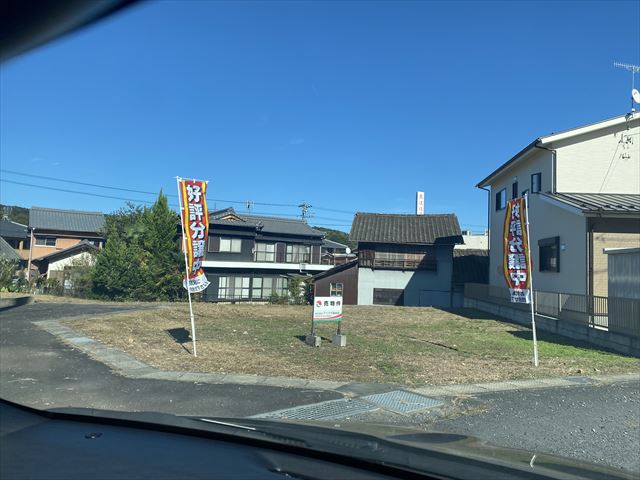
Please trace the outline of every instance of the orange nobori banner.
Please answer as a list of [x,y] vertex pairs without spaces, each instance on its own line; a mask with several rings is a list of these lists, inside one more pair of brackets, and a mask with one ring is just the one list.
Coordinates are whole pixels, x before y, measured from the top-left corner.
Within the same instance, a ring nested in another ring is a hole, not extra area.
[[187,270],[183,284],[191,293],[199,292],[205,290],[209,284],[202,267],[202,263],[205,256],[209,225],[206,197],[207,181],[179,179],[178,186],[180,199],[182,224]]
[[504,226],[503,268],[504,276],[511,294],[511,302],[518,303],[531,303],[531,286],[530,255],[528,237],[528,224],[526,216],[526,206],[524,198],[518,198],[508,202],[506,210]]

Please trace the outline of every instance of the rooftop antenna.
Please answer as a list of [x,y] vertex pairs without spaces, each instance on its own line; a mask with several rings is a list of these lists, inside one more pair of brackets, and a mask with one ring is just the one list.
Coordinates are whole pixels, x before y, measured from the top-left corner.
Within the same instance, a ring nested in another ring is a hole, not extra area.
[[301,209],[301,216],[302,220],[306,220],[309,216],[308,210],[312,207],[311,205],[306,203],[307,202],[304,202],[301,204],[297,206]]
[[248,200],[245,203],[246,210],[250,212],[254,205],[252,201]]
[[627,64],[618,62],[614,62],[614,67],[621,68],[631,72],[632,83],[631,96],[631,113],[635,112],[634,102],[640,104],[640,93],[635,87],[635,74],[640,72],[640,66],[631,64]]

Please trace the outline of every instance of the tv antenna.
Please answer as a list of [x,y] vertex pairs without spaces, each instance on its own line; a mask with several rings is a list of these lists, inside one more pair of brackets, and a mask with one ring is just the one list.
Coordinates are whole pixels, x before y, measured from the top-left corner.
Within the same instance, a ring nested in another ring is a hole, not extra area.
[[631,113],[635,112],[634,102],[640,105],[640,93],[635,87],[635,74],[640,72],[640,65],[627,64],[618,62],[614,62],[614,67],[621,68],[631,72],[632,73],[631,78],[632,78],[631,87]]

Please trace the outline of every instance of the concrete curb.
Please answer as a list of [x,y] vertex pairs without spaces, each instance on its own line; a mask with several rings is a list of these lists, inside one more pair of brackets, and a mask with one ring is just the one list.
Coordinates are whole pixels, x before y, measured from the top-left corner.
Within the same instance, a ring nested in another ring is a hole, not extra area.
[[[368,386],[369,392],[386,391],[399,388],[430,397],[451,397],[468,396],[507,391],[607,384],[640,381],[640,373],[632,374],[597,376],[572,376],[556,378],[494,382],[470,384],[411,387],[397,386],[382,384],[364,384],[357,382],[340,382],[324,380],[313,380],[285,377],[268,377],[245,374],[220,374],[166,371],[152,367],[128,354],[81,335],[72,329],[61,324],[64,319],[33,322],[37,326],[59,338],[65,343],[82,351],[97,361],[104,363],[123,376],[131,378],[165,380],[198,383],[251,385],[338,391],[346,396],[358,396],[357,392],[350,392],[350,386],[354,386],[356,391]],[[82,317],[71,317],[76,320]]]
[[30,304],[34,302],[34,297],[30,295],[26,296],[4,299],[0,299],[0,312],[8,309]]

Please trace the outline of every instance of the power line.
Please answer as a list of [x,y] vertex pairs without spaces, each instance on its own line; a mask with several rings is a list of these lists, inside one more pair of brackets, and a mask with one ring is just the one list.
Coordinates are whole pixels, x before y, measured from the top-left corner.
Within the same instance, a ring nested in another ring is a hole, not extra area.
[[[0,179],[0,182],[8,183],[13,184],[24,186],[33,187],[62,192],[69,193],[79,194],[89,196],[105,198],[111,199],[122,200],[132,202],[145,203],[150,204],[154,203],[153,201],[113,196],[75,190],[64,189],[53,187],[38,185],[15,181],[4,179]],[[171,204],[171,206],[177,207],[177,204]]]
[[[0,169],[1,172],[8,173],[14,175],[60,182],[112,190],[151,195],[157,195],[159,192],[153,192],[113,186],[79,181],[62,178],[31,174],[7,169]],[[280,207],[293,207],[298,208],[298,204],[292,203],[283,203],[257,202],[251,201],[253,205]],[[227,203],[241,205],[246,205],[247,201],[211,198],[208,199],[211,201],[215,201],[223,203]],[[177,198],[177,195],[173,194],[166,194],[168,197]],[[332,209],[324,209],[322,210],[332,211]],[[353,213],[344,211],[339,213]]]
[[[2,172],[21,176],[42,179],[53,181],[61,182],[93,187],[127,192],[153,195],[157,195],[159,192],[153,192],[130,189],[103,185],[60,178],[58,177],[54,177],[31,174],[24,173],[6,169],[0,169]],[[166,194],[168,196],[177,198],[177,195]]]
[[[95,197],[119,200],[140,203],[153,204],[154,201],[122,197],[82,191],[76,190],[65,189],[54,187],[34,184],[4,179],[0,179],[1,182],[24,186],[44,189],[49,190]],[[285,217],[298,217],[300,214],[284,213],[279,213],[277,214],[265,212],[252,212],[251,215]],[[341,220],[328,217],[312,217],[318,220],[339,221]],[[179,204],[169,204],[170,206],[179,208]]]
[[[86,186],[111,190],[149,195],[156,195],[159,193],[154,192],[79,181],[62,178],[31,174],[7,169],[0,169],[1,172],[27,177]],[[87,196],[93,196],[103,198],[150,204],[154,203],[154,201],[121,197],[89,192],[80,191],[27,183],[4,179],[0,179],[3,182],[67,193],[74,193]],[[304,218],[313,218],[317,220],[321,219],[338,222],[344,221],[343,219],[324,217],[319,217],[308,213],[308,209],[338,213],[349,215],[353,215],[357,212],[338,209],[319,207],[312,207],[306,203],[302,203],[307,207]],[[275,207],[282,207],[301,208],[300,204],[287,203],[255,202],[251,201],[252,205]],[[218,202],[224,204],[241,205],[246,206],[247,201],[212,198],[208,198],[208,202]],[[273,212],[250,212],[254,215],[294,217],[300,216],[300,214],[283,213]],[[462,226],[486,228],[486,225],[474,224],[462,224]],[[177,198],[177,195],[166,193],[167,197]],[[341,225],[348,226],[351,224],[333,224],[337,226]],[[173,207],[180,207],[176,204],[169,204]]]

